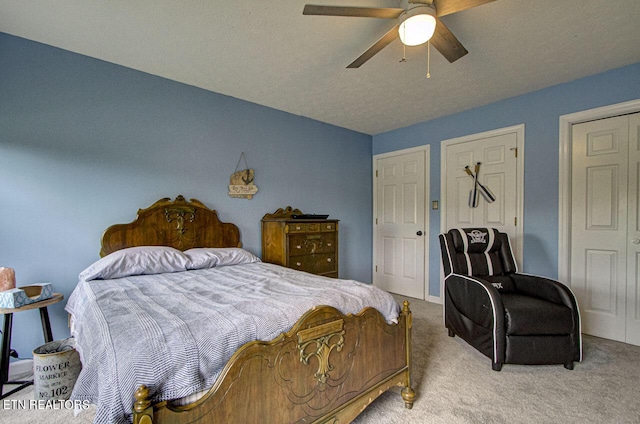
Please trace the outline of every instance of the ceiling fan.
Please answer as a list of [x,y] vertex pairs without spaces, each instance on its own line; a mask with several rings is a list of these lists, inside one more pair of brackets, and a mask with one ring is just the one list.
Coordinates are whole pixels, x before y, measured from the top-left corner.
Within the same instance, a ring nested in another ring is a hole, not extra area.
[[491,2],[496,0],[421,0],[404,0],[405,8],[380,8],[337,6],[305,5],[303,15],[341,16],[346,17],[366,17],[388,19],[398,19],[396,25],[392,28],[358,58],[346,67],[348,68],[358,68],[398,37],[406,46],[413,46],[422,44],[428,41],[451,63],[469,53],[453,34],[439,18],[443,16],[451,14]]

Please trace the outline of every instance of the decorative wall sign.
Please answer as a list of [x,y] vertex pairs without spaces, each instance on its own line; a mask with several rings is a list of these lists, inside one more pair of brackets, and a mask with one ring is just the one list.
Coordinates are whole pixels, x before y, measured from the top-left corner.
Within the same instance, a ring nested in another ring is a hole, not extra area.
[[[252,199],[253,195],[257,193],[258,189],[254,182],[254,170],[249,168],[248,167],[243,151],[236,166],[235,171],[230,177],[229,192],[229,197]],[[238,169],[242,160],[244,160],[245,165],[245,169],[239,170]]]

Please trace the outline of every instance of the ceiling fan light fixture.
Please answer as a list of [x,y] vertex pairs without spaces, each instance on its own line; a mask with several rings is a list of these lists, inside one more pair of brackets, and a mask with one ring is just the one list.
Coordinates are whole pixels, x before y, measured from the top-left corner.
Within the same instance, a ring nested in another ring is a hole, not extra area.
[[400,23],[398,31],[402,43],[408,46],[416,46],[427,42],[434,35],[436,24],[436,12],[434,8],[428,5],[420,5],[412,8],[406,11],[399,17]]

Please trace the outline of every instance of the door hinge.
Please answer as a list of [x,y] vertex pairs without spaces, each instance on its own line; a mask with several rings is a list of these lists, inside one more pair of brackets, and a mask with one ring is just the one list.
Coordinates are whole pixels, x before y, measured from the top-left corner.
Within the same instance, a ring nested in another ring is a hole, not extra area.
[[517,226],[517,217],[514,217],[514,225]]
[[375,171],[375,176],[378,177],[378,170]]
[[378,266],[375,266],[375,272],[378,272]]
[[514,155],[517,159],[518,155],[518,149],[517,147],[515,148],[511,148],[510,150],[514,151]]
[[376,221],[376,225],[378,225],[378,219],[377,217],[375,223]]

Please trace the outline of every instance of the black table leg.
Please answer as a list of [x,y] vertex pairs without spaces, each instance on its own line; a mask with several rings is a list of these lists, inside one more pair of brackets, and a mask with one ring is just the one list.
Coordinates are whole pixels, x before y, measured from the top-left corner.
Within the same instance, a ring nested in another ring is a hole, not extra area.
[[[0,368],[0,400],[15,393],[32,384],[33,384],[33,381],[8,381],[9,377],[10,353],[12,323],[13,313],[9,313],[4,315],[4,323],[2,339],[2,351],[0,361],[1,361]],[[3,393],[3,387],[7,384],[19,384],[18,387],[6,393]]]
[[11,334],[13,313],[4,314],[4,324],[2,338],[2,347],[0,371],[0,385],[4,385],[8,380],[8,375],[10,356]]
[[53,341],[51,326],[48,313],[47,306],[39,308],[40,312],[43,332],[44,338],[46,343]]

